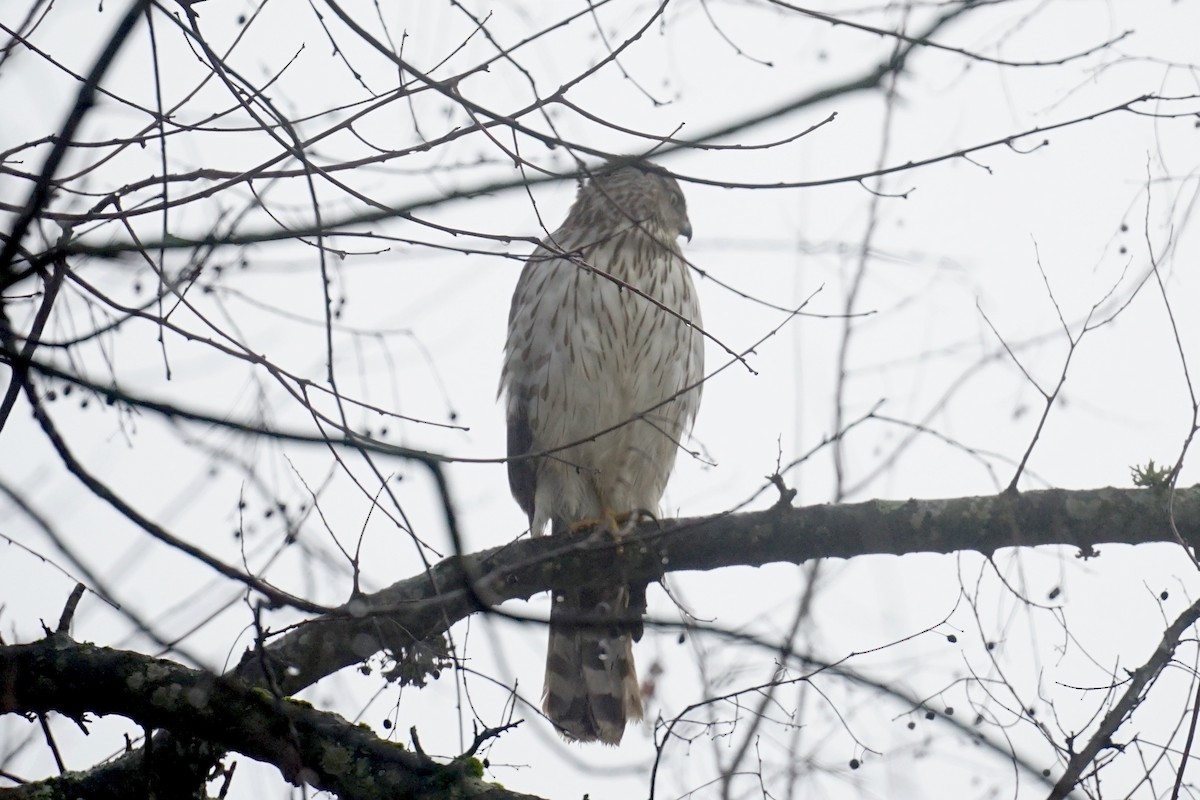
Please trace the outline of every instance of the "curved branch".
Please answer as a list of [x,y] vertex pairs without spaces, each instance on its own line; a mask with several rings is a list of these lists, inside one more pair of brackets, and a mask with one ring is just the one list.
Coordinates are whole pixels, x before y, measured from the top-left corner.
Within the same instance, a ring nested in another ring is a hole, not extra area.
[[[475,773],[479,767],[467,758],[442,764],[393,742],[381,740],[365,727],[357,726],[335,714],[318,710],[306,703],[277,698],[242,681],[197,670],[134,652],[110,649],[73,641],[57,632],[36,643],[0,647],[0,674],[5,690],[0,696],[0,713],[45,713],[53,710],[81,722],[85,714],[120,714],[148,728],[165,728],[275,765],[287,781],[330,791],[347,800],[380,800],[397,797],[426,798],[456,797],[495,800],[537,800],[482,781]],[[47,797],[40,784],[0,792],[11,797]],[[69,779],[59,782],[66,798]]]

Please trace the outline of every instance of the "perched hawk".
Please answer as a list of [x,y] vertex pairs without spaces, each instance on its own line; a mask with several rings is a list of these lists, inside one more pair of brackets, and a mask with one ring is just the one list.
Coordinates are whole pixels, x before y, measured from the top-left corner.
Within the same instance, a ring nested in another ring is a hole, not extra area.
[[[696,293],[676,239],[692,235],[684,199],[677,181],[654,166],[639,162],[596,173],[581,187],[563,225],[540,244],[524,267],[512,299],[500,389],[507,399],[508,471],[512,493],[529,518],[532,534],[563,532],[576,522],[609,519],[640,510],[656,513],[681,440],[699,407],[704,348]],[[641,626],[631,621],[629,590],[613,575],[613,585],[579,587],[554,593],[542,708],[567,739],[619,744],[628,718],[641,719],[643,711],[630,638]],[[611,624],[587,623],[588,615],[613,620]]]

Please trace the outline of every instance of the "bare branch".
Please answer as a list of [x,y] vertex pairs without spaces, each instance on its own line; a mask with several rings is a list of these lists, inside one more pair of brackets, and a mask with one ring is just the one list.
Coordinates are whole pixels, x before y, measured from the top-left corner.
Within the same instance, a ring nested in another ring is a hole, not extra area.
[[[1147,661],[1129,674],[1129,680],[1121,697],[1105,715],[1083,749],[1072,754],[1064,772],[1048,796],[1048,800],[1062,800],[1067,797],[1082,778],[1086,770],[1098,767],[1097,759],[1104,749],[1120,747],[1113,738],[1121,726],[1125,724],[1145,697],[1145,692],[1171,660],[1178,645],[1188,630],[1200,620],[1200,601],[1193,604],[1168,626],[1155,650]],[[1185,762],[1190,756],[1186,751],[1182,756]]]

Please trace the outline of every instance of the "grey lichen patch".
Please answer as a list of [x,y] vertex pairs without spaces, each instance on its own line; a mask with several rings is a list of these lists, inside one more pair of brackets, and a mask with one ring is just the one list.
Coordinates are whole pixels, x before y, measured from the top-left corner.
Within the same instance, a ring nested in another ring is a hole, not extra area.
[[157,687],[150,696],[150,702],[157,707],[170,709],[178,706],[180,699],[183,694],[183,687],[175,682],[169,685]]
[[[33,784],[22,788],[22,797],[28,800],[58,800],[62,795],[56,790],[51,782],[48,781],[40,786]],[[27,791],[27,789],[32,789],[32,791]]]
[[319,766],[321,773],[331,779],[334,784],[347,784],[356,786],[359,796],[366,797],[380,796],[380,785],[379,776],[373,773],[371,759],[366,757],[356,757],[356,750],[349,746],[338,744],[323,744],[319,758]]
[[321,769],[327,774],[338,776],[345,775],[354,766],[354,760],[350,751],[342,746],[330,745],[323,748],[321,756]]
[[947,513],[948,507],[947,503],[935,500],[917,502],[909,499],[905,505],[912,509],[909,517],[914,530],[921,531],[938,522]]
[[917,505],[909,517],[909,523],[914,531],[921,531],[932,518],[933,515],[926,509],[919,505]]
[[1080,497],[1072,495],[1068,495],[1064,504],[1064,510],[1066,514],[1075,519],[1086,518],[1097,513],[1100,509],[1097,508],[1097,502],[1090,497]]
[[166,666],[159,664],[152,664],[146,667],[145,672],[146,678],[152,682],[159,682],[169,679],[171,675],[171,670]]
[[209,692],[203,688],[197,687],[192,687],[186,691],[186,700],[188,704],[197,709],[203,709],[207,707],[209,699]]
[[131,673],[126,679],[126,685],[132,692],[140,692],[145,684],[146,682],[146,677],[141,671]]
[[360,633],[355,635],[351,643],[351,649],[358,657],[367,658],[379,651],[380,647],[378,640],[375,637],[365,633]]

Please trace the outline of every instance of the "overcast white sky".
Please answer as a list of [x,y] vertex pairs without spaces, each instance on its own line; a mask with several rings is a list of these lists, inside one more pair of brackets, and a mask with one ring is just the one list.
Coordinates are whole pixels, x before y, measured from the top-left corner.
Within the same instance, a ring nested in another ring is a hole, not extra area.
[[[748,146],[782,140],[837,114],[811,134],[777,148],[673,153],[660,162],[681,175],[695,235],[685,252],[718,282],[697,277],[706,331],[738,353],[786,321],[785,309],[809,303],[750,356],[707,382],[692,444],[705,459],[681,457],[662,509],[666,515],[721,512],[755,494],[778,463],[794,461],[834,431],[838,403],[849,422],[882,402],[879,413],[932,430],[890,460],[911,429],[875,419],[846,438],[843,500],[991,494],[1008,483],[1037,426],[1044,400],[1000,346],[989,320],[1041,387],[1053,391],[1070,348],[1058,312],[1075,336],[1095,303],[1104,319],[1129,297],[1156,259],[1193,378],[1200,370],[1194,213],[1198,144],[1195,50],[1200,14],[1194,3],[1002,2],[975,10],[936,34],[936,41],[1007,62],[1056,62],[1132,31],[1117,44],[1061,65],[1005,66],[930,48],[917,50],[889,105],[880,91],[835,98],[720,141]],[[798,648],[831,660],[898,642],[848,665],[935,703],[1012,721],[985,691],[1001,675],[1068,731],[1086,725],[1102,698],[1063,687],[1105,685],[1113,669],[1137,666],[1200,584],[1180,549],[1112,546],[1088,563],[1053,548],[997,556],[1007,581],[1047,608],[1031,608],[1003,589],[980,555],[871,557],[827,564]],[[379,481],[356,460],[357,488],[321,448],[258,443],[93,403],[80,409],[78,393],[51,406],[79,456],[150,517],[231,563],[242,558],[232,531],[244,526],[249,565],[282,586],[327,604],[346,599],[351,580],[331,538],[364,548],[364,588],[379,588],[421,569],[410,539],[370,505]],[[469,256],[424,245],[340,235],[332,243],[354,254],[330,264],[347,332],[334,339],[341,389],[392,411],[465,429],[388,422],[387,440],[467,459],[502,459],[505,435],[495,391],[509,297],[528,243],[460,236],[393,219],[353,230],[487,252]],[[624,128],[686,139],[871,71],[896,42],[768,4],[677,2],[620,58],[570,91],[570,101]],[[1131,465],[1176,460],[1193,414],[1179,352],[1158,285],[1153,278],[1112,323],[1083,335],[1020,488],[1129,486]],[[146,537],[90,496],[57,462],[25,404],[0,435],[0,480],[42,511],[117,596],[203,665],[221,669],[249,643],[249,614],[235,587]],[[958,734],[877,696],[830,677],[801,703],[803,727],[765,729],[761,757],[777,767],[793,745],[814,771],[804,791],[830,797],[1031,796],[1046,790]],[[471,669],[501,681],[447,675],[422,693],[381,687],[378,678],[336,675],[304,696],[376,727],[394,711],[399,739],[416,723],[427,751],[453,756],[470,737],[471,706],[492,725],[501,720],[506,682],[537,702],[545,630],[477,619],[455,631]],[[273,361],[318,381],[324,377],[324,330],[262,307],[320,320],[324,298],[316,250],[307,244],[271,243],[220,251],[202,279],[218,291],[193,297],[212,321]],[[266,2],[227,61],[293,120],[396,87],[395,67],[354,41],[326,9],[323,18],[363,82],[352,77],[307,3]],[[111,363],[122,389],[239,419],[303,427],[303,410],[244,366],[143,323],[80,350],[76,368],[103,379]],[[492,749],[493,777],[509,787],[548,796],[644,796],[654,750],[649,728],[631,730],[619,750],[565,746],[527,707],[525,725]],[[338,175],[357,191],[392,207],[517,176],[496,142],[477,134],[433,151]],[[702,621],[778,637],[792,618],[806,573],[782,566],[675,577],[679,596]],[[648,714],[670,718],[699,698],[698,662],[718,693],[769,679],[773,653],[665,632],[638,645],[643,673],[657,660],[666,671]],[[346,4],[374,35],[386,28],[410,62],[444,79],[494,51],[469,21],[449,4]],[[0,149],[56,132],[77,84],[39,56],[19,48],[0,72]],[[567,181],[447,203],[420,215],[462,231],[536,239],[562,220],[575,188]],[[427,93],[393,102],[311,150],[326,164],[416,142],[471,121],[447,101]],[[16,546],[0,547],[0,630],[7,642],[32,640],[58,613],[74,580]],[[498,462],[452,464],[448,474],[469,550],[493,546],[520,535],[524,523]],[[56,4],[31,41],[75,72],[85,72],[125,4]],[[169,139],[168,171],[251,168],[280,149],[258,131],[188,132]],[[607,52],[588,16],[517,52],[543,97]],[[381,459],[415,532],[442,554],[452,551],[427,476],[409,464]],[[674,797],[707,781],[740,732],[668,749],[658,797]],[[206,75],[184,38],[160,13],[156,25],[164,104],[176,103]],[[925,159],[1089,115],[1097,118],[882,178],[794,189],[726,189],[702,181],[765,183],[832,180]],[[467,3],[497,41],[510,46],[573,4]],[[144,21],[103,85],[149,108],[155,105],[151,55]],[[530,84],[507,63],[461,81],[462,96],[506,114],[531,102]],[[161,149],[153,142],[124,152],[77,185],[98,196],[160,170]],[[157,652],[121,615],[88,597],[75,622],[79,639]],[[155,284],[141,263],[131,259],[74,265],[89,282],[126,301],[144,300]],[[921,31],[935,10],[832,2],[819,8],[871,26]],[[219,216],[242,214],[248,192],[244,187],[171,213],[174,235],[204,235]],[[202,32],[223,53],[256,7],[234,0],[209,0],[200,6]],[[80,134],[88,142],[128,137],[148,124],[144,114],[102,99]],[[283,536],[273,497],[295,501],[319,490],[324,518],[307,518],[300,543],[268,565]],[[632,152],[648,145],[556,108],[559,135],[602,150]],[[803,505],[836,499],[830,449],[785,475]],[[90,739],[57,725],[74,769],[121,749],[121,721],[103,721]],[[312,219],[305,182],[255,183],[274,214],[294,225]],[[1146,704],[1146,738],[1165,744],[1187,691],[1171,692],[1171,677]],[[609,43],[624,41],[657,5],[614,1],[596,12]],[[62,565],[66,562],[40,531],[0,499],[0,533]],[[98,323],[75,293],[63,300],[48,330],[63,340]],[[231,104],[227,89],[210,80],[178,120],[195,124]],[[273,771],[241,765],[232,795],[285,792]],[[846,300],[861,266],[843,395],[835,393]],[[1037,767],[1057,766],[1030,723],[1004,729]],[[326,183],[319,190],[326,219],[361,213],[365,205]],[[47,748],[34,741],[10,768],[35,778],[54,770]],[[522,138],[522,156],[564,172],[571,161]],[[21,745],[31,728],[21,720],[0,724],[0,756]],[[21,202],[29,185],[5,175],[0,202]],[[81,235],[96,244],[128,236],[111,224]],[[156,240],[163,217],[140,217],[137,234]],[[271,218],[254,209],[238,231],[269,229]],[[15,28],[28,4],[8,3],[0,21]],[[304,137],[322,130],[336,115],[296,123]],[[678,616],[661,591],[651,601],[660,617]],[[1150,93],[1134,112],[1099,113]],[[198,332],[205,324],[182,309],[174,320]],[[715,368],[729,357],[710,341],[706,361]],[[219,121],[222,126],[254,126],[242,112]],[[45,147],[18,156],[34,171]],[[96,149],[69,161],[65,173],[96,157]],[[1179,485],[1197,482],[1193,457]],[[379,432],[378,415],[351,417]]]

